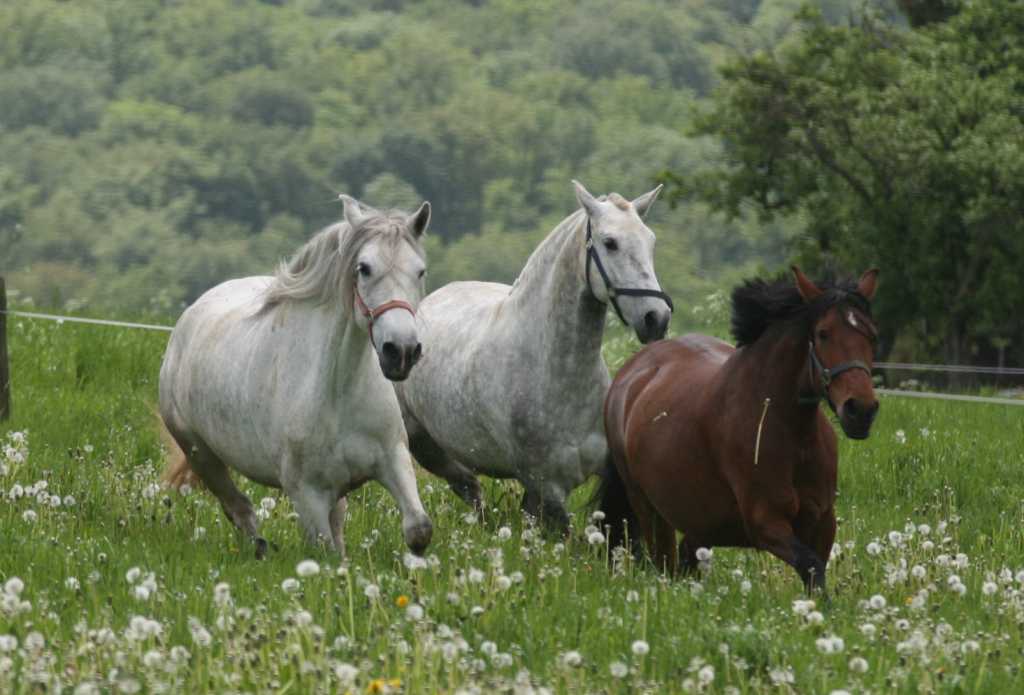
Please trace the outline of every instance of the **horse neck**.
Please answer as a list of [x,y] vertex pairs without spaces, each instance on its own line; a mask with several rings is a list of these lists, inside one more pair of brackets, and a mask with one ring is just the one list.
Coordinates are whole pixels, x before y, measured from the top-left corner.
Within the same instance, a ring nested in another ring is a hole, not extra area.
[[571,361],[585,365],[584,355],[600,353],[607,312],[607,306],[596,299],[586,281],[584,228],[586,219],[581,210],[564,220],[538,247],[530,257],[511,293],[512,303],[521,315],[521,320],[533,325],[545,338],[544,344],[548,348],[547,353],[568,356]]
[[780,324],[771,327],[753,344],[743,350],[744,371],[748,383],[752,384],[759,404],[766,398],[771,398],[771,408],[791,412],[793,422],[801,422],[805,419],[811,423],[816,422],[816,410],[799,404],[800,397],[814,392],[809,366],[808,335],[797,326]]
[[314,308],[315,319],[327,328],[322,354],[326,362],[326,371],[330,377],[324,382],[330,385],[331,392],[335,394],[345,392],[367,376],[367,362],[372,368],[372,346],[366,332],[356,324],[351,312],[342,311],[335,301],[319,305]]

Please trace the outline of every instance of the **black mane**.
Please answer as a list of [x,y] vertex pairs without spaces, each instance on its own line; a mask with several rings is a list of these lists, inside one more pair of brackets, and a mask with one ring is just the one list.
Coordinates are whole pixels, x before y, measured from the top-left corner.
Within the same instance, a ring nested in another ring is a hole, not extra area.
[[813,323],[832,307],[841,304],[847,304],[863,313],[868,319],[872,319],[869,301],[857,291],[857,282],[851,280],[836,282],[826,280],[815,283],[824,293],[812,303],[805,303],[798,290],[792,277],[788,275],[769,282],[761,279],[746,280],[732,291],[732,308],[731,331],[738,347],[754,343],[770,325],[783,322],[789,322],[806,327],[809,332]]

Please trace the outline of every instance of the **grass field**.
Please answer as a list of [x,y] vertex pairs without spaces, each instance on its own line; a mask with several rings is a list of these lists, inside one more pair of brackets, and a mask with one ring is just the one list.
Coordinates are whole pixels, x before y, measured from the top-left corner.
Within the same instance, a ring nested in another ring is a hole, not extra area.
[[572,537],[562,542],[542,538],[518,513],[518,489],[511,483],[487,483],[491,521],[480,525],[437,479],[421,477],[421,494],[435,524],[434,541],[422,566],[406,558],[396,506],[377,484],[369,484],[353,496],[349,509],[346,564],[304,545],[287,501],[272,490],[246,485],[262,512],[265,536],[280,547],[258,563],[209,495],[169,493],[158,485],[162,456],[151,412],[166,334],[13,320],[10,331],[15,414],[0,435],[0,692],[445,692],[770,693],[891,692],[1010,693],[1024,689],[1019,670],[1024,649],[1024,414],[1015,408],[886,398],[871,440],[841,443],[838,546],[830,565],[833,605],[807,605],[797,576],[780,562],[752,551],[718,550],[700,580],[667,581],[646,566],[625,559],[609,569],[605,544],[588,542],[586,512],[577,511]]

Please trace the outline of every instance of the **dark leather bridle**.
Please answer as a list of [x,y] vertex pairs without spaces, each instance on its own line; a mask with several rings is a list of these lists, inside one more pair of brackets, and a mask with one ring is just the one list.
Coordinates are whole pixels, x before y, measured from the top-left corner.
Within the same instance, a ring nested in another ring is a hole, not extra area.
[[382,315],[388,311],[395,309],[402,309],[409,312],[415,318],[415,311],[409,303],[402,300],[391,300],[383,303],[372,309],[368,307],[362,298],[356,285],[354,289],[354,297],[356,306],[360,312],[368,320],[368,330],[371,343],[376,349],[376,346],[373,335],[373,326],[376,320]]
[[586,280],[588,288],[593,296],[597,297],[590,283],[590,268],[592,263],[597,269],[605,285],[609,299],[617,315],[624,325],[629,325],[625,319],[617,300],[618,296],[647,296],[659,298],[665,301],[670,310],[674,312],[674,307],[671,297],[667,294],[660,290],[615,287],[612,283],[596,250],[593,238],[590,219],[588,215],[586,234]]
[[[837,413],[836,407],[830,396],[830,387],[832,383],[839,375],[852,370],[862,370],[871,378],[872,371],[869,365],[860,360],[851,360],[826,368],[817,354],[813,337],[809,341],[809,358],[808,363],[809,373],[812,385],[816,382],[815,375],[821,389],[810,395],[800,396],[797,401],[802,405],[817,405],[821,400],[825,400],[833,412]],[[862,330],[855,324],[850,324],[847,320],[847,324],[865,336],[874,344],[876,337],[875,333]]]

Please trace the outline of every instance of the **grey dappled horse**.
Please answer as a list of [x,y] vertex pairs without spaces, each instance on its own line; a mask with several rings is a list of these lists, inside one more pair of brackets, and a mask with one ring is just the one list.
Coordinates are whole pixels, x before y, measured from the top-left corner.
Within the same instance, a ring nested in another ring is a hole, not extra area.
[[321,231],[272,277],[252,277],[228,281],[208,291],[183,313],[174,329],[160,373],[160,415],[185,456],[168,469],[168,480],[179,483],[191,468],[220,501],[228,518],[256,542],[258,558],[266,552],[266,541],[260,537],[251,501],[236,487],[229,474],[230,468],[261,484],[282,488],[291,500],[308,537],[344,554],[342,530],[346,494],[370,479],[383,483],[401,508],[405,541],[417,553],[428,545],[433,527],[420,502],[398,402],[389,381],[405,379],[422,354],[414,312],[423,294],[424,252],[420,243],[431,214],[426,201],[414,214],[376,211],[344,195],[344,220]]
[[560,223],[536,249],[513,286],[483,282],[454,282],[425,297],[420,309],[421,332],[426,348],[422,364],[405,382],[396,385],[414,456],[426,469],[446,479],[454,491],[468,503],[482,511],[481,490],[475,474],[518,479],[525,487],[522,509],[560,529],[568,527],[565,499],[571,490],[604,465],[607,453],[601,408],[611,380],[600,351],[609,303],[644,343],[663,337],[670,319],[671,301],[661,292],[653,267],[655,236],[641,219],[661,191],[659,187],[631,202],[614,193],[598,199],[574,181],[581,209]]

